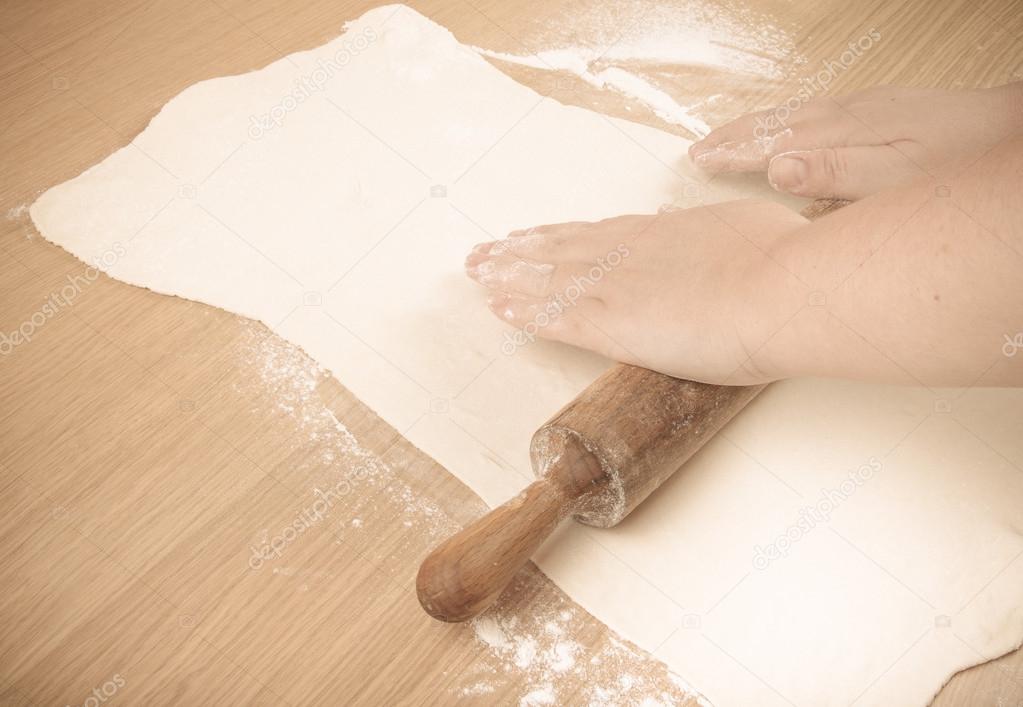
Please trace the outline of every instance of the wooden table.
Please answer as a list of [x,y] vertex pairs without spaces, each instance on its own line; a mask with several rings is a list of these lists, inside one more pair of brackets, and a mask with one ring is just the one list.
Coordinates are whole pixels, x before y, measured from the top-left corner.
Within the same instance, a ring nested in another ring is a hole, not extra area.
[[[295,349],[254,323],[196,303],[157,295],[101,277],[35,330],[33,340],[0,357],[0,552],[4,565],[0,611],[0,703],[16,705],[96,702],[212,704],[511,704],[548,695],[551,682],[559,704],[585,703],[603,689],[610,703],[626,704],[651,694],[687,701],[661,664],[614,636],[531,567],[483,625],[450,627],[428,619],[417,606],[411,584],[419,560],[436,540],[484,510],[469,490],[413,447]],[[9,0],[0,6],[0,210],[0,331],[9,332],[33,316],[83,265],[36,235],[23,208],[50,186],[71,178],[132,139],[169,98],[198,80],[255,69],[290,52],[320,45],[373,3],[334,1],[214,0],[210,2]],[[1023,15],[1012,1],[883,3],[746,1],[791,33],[808,69],[841,53],[849,42],[875,26],[884,38],[865,61],[836,79],[833,93],[882,82],[953,87],[988,86],[1023,77]],[[413,7],[453,30],[463,42],[521,54],[545,47],[544,27],[573,28],[565,13],[589,13],[596,5],[581,1],[424,0]],[[956,676],[937,699],[939,705],[1023,704],[1023,655],[1019,652]],[[502,66],[517,78],[559,99],[658,125],[641,107],[560,76]],[[307,515],[313,501],[308,490],[340,472],[351,475],[351,486],[336,496],[327,517],[307,522],[277,557],[261,563],[251,550]],[[795,83],[736,81],[706,117],[712,122],[788,98]],[[677,85],[677,93],[695,96],[723,93],[719,76]],[[567,641],[576,648],[569,668],[550,656]],[[515,653],[532,640],[539,653],[530,661]]]

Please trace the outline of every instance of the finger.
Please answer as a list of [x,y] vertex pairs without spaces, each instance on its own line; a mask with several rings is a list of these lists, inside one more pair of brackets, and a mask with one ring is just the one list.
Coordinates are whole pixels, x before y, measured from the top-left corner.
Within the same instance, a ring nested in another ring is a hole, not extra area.
[[698,167],[710,173],[764,171],[773,157],[786,152],[815,150],[830,147],[866,146],[883,144],[885,140],[848,112],[835,108],[822,115],[820,110],[799,116],[787,127],[775,132],[759,134],[755,130],[739,139],[720,143],[711,149],[697,153],[693,160]]
[[854,200],[903,183],[909,179],[926,174],[909,157],[890,145],[840,147],[782,153],[772,158],[768,171],[768,181],[776,190],[804,197],[828,197]]
[[466,267],[476,266],[488,259],[509,256],[519,259],[540,263],[560,264],[577,263],[598,263],[602,257],[606,258],[612,251],[620,251],[622,245],[647,229],[652,221],[652,217],[620,217],[596,224],[576,237],[546,233],[519,236],[476,246],[466,259]]
[[509,233],[507,237],[515,237],[548,234],[570,236],[575,235],[580,231],[591,225],[590,222],[577,221],[528,227],[530,228],[516,230]]
[[467,269],[477,267],[486,261],[501,257],[543,263],[554,264],[565,259],[563,249],[565,237],[561,236],[536,234],[511,237],[502,240],[479,244],[472,249],[464,262]]
[[530,340],[536,337],[560,341],[596,351],[599,341],[598,330],[588,323],[591,319],[599,317],[603,305],[597,300],[584,298],[571,302],[558,302],[536,298],[519,297],[496,291],[488,296],[487,303],[490,310],[506,323],[518,329]]
[[[693,143],[689,149],[689,156],[695,159],[698,154],[708,151],[724,143],[746,140],[753,135],[758,125],[763,125],[771,114],[773,110],[762,110],[741,116],[715,129],[702,139]],[[778,125],[766,130],[765,134],[776,132],[785,126]]]
[[829,98],[817,98],[793,107],[788,103],[769,109],[748,113],[716,129],[703,139],[690,146],[690,157],[695,159],[698,155],[730,143],[741,144],[786,132],[804,123],[834,120],[842,109],[840,104]]
[[534,297],[545,297],[551,289],[552,277],[556,269],[555,264],[532,262],[511,257],[504,256],[485,260],[477,265],[465,268],[467,275],[481,284],[491,289]]
[[513,231],[505,239],[478,244],[472,248],[465,262],[467,268],[478,265],[489,257],[513,254],[521,258],[543,262],[553,262],[561,259],[561,247],[565,242],[581,233],[594,224],[586,222],[568,222],[564,223],[539,226]]

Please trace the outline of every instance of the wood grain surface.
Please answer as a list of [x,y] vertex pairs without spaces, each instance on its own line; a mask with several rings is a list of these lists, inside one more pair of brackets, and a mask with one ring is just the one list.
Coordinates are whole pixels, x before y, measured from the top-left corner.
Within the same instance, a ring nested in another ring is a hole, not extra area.
[[[648,696],[684,705],[685,691],[657,662],[609,632],[530,566],[481,624],[455,627],[430,620],[417,605],[413,584],[417,564],[436,541],[480,514],[485,507],[469,490],[417,450],[297,350],[250,321],[193,302],[161,296],[100,277],[35,327],[31,339],[0,358],[0,704],[517,704],[555,692],[558,704],[635,703]],[[47,188],[75,176],[133,138],[169,98],[198,80],[255,69],[293,51],[319,46],[373,4],[339,1],[7,0],[0,5],[0,282],[0,331],[10,332],[31,318],[85,266],[36,235],[23,208]],[[808,68],[840,54],[848,43],[875,26],[884,37],[869,57],[835,79],[832,93],[880,83],[961,87],[986,86],[1023,78],[1023,14],[1011,0],[882,2],[744,0],[751,26],[764,16],[791,35]],[[574,16],[594,11],[597,3],[567,0],[430,0],[412,4],[470,44],[522,54],[546,47],[552,25],[562,42],[572,38]],[[711,123],[786,100],[796,80],[766,82],[691,72],[673,88],[684,99],[723,94],[704,116]],[[954,677],[935,705],[1023,705],[1023,656],[1018,652]],[[664,127],[642,108],[564,77],[504,66],[514,77],[560,100]],[[577,648],[571,670],[551,659],[566,636]],[[528,669],[517,667],[514,647],[532,641],[539,653]],[[273,546],[266,558],[252,549]]]

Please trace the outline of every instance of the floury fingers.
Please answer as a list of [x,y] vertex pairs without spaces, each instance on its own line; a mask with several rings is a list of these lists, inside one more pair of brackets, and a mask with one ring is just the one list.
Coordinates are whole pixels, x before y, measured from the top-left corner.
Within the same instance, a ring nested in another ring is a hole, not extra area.
[[629,248],[624,244],[619,244],[616,248],[597,260],[585,275],[573,275],[571,283],[549,298],[544,308],[522,327],[512,332],[504,332],[504,340],[501,345],[501,353],[511,356],[521,347],[534,342],[540,330],[548,326],[568,309],[574,306],[593,287],[604,278],[606,274],[619,266],[630,254]]

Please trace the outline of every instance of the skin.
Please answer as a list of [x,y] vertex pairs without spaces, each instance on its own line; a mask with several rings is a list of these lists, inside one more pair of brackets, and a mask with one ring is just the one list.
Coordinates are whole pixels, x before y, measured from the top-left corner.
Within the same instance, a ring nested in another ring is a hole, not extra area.
[[[765,170],[776,188],[803,195],[855,198],[859,201],[812,223],[783,206],[756,198],[646,215],[628,215],[597,222],[538,226],[474,248],[466,260],[467,273],[487,289],[489,309],[513,326],[671,375],[713,383],[751,384],[798,376],[827,376],[931,386],[1023,385],[1023,353],[1007,356],[1023,321],[1023,83],[986,91],[956,93],[882,88],[835,100],[810,101],[787,122],[782,140],[742,144],[757,119],[748,115],[715,131],[690,151],[696,164],[718,171]],[[787,179],[784,161],[794,150],[803,166],[796,180]]]
[[779,108],[746,115],[713,131],[705,139],[691,145],[690,156],[696,165],[711,173],[766,170],[769,183],[777,190],[804,197],[835,197],[853,200],[893,187],[905,185],[923,174],[937,176],[955,174],[958,164],[974,160],[1021,127],[1023,82],[989,89],[966,91],[888,87],[877,87],[839,97],[814,98],[794,112]]

